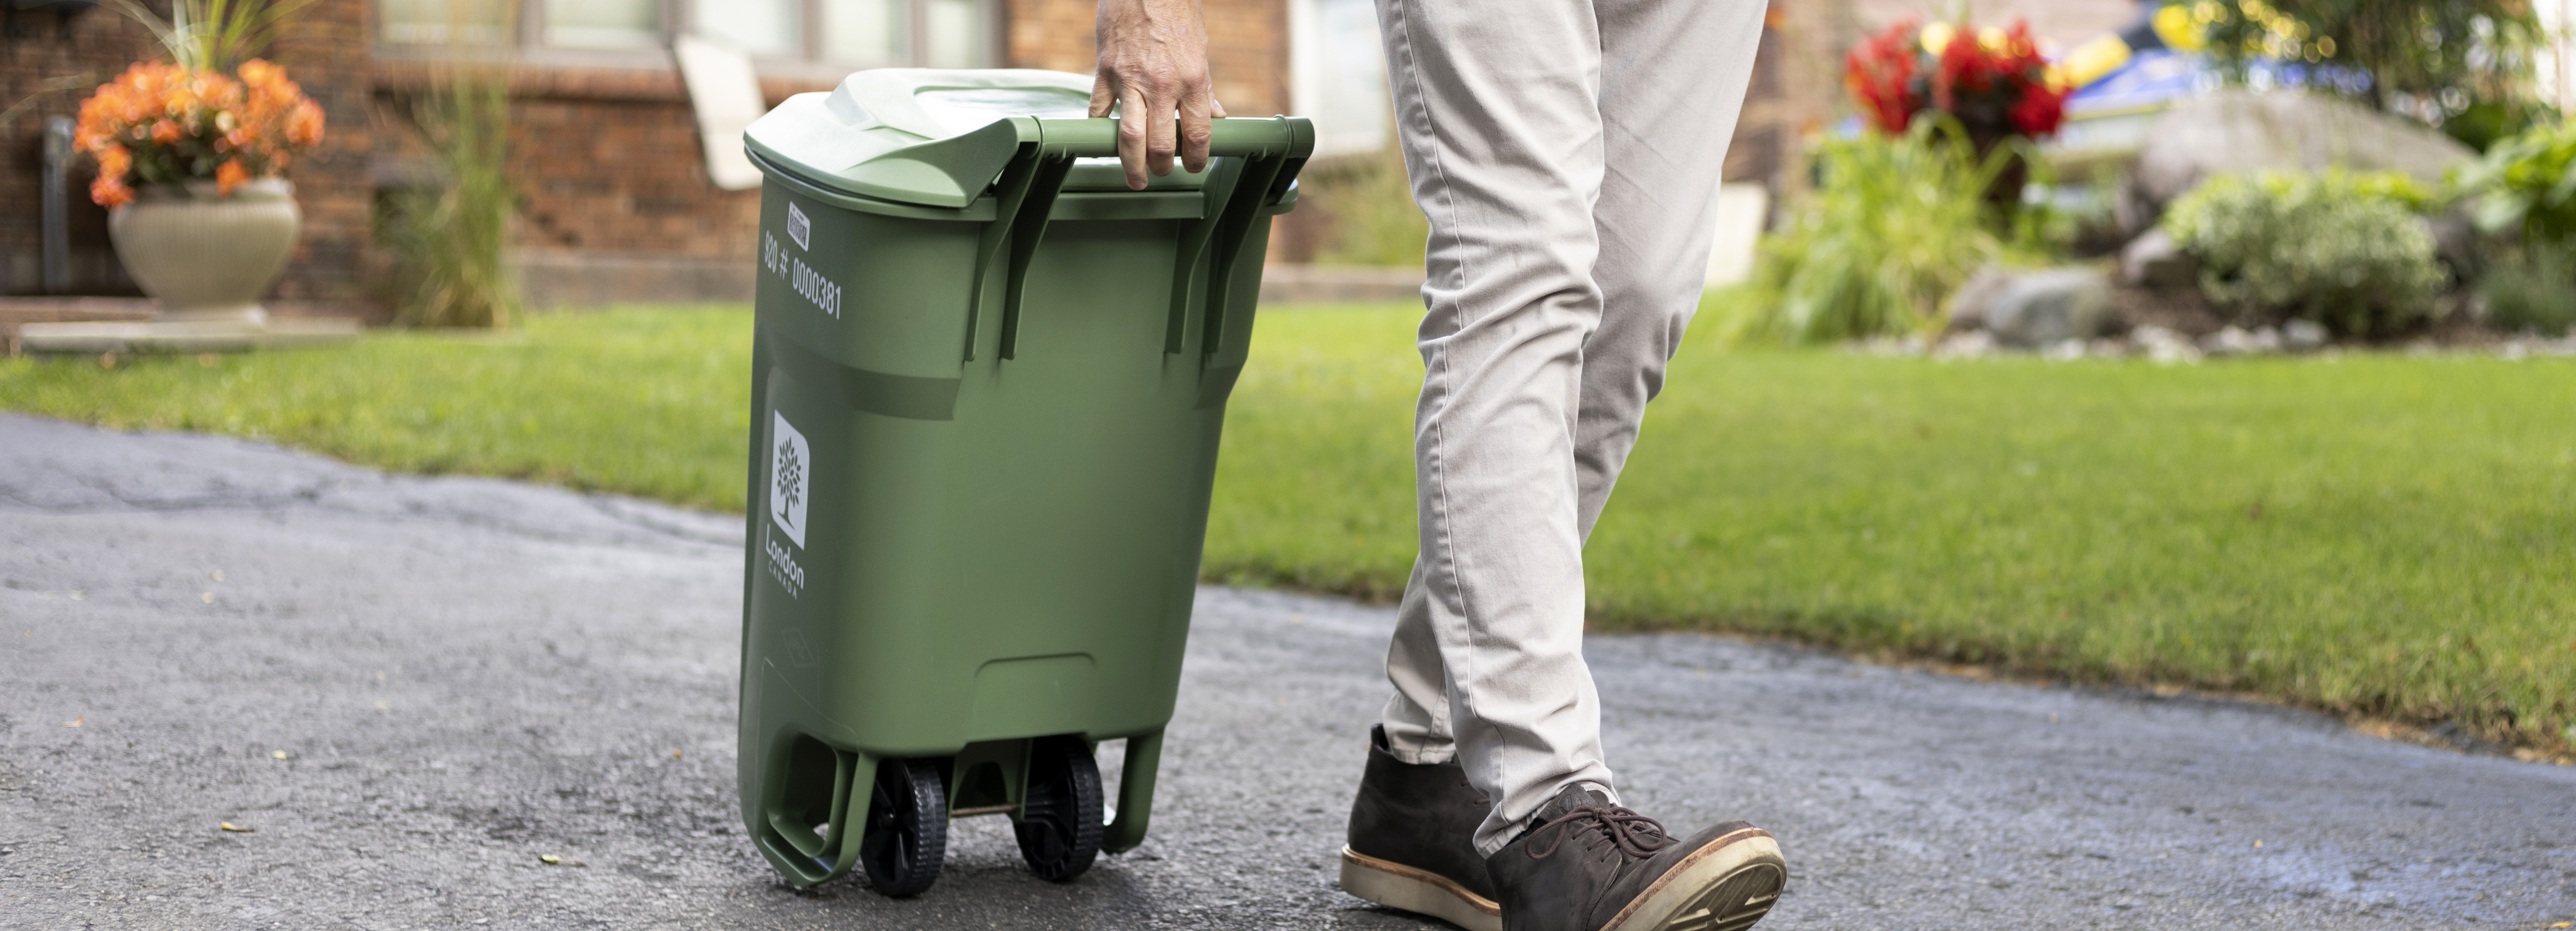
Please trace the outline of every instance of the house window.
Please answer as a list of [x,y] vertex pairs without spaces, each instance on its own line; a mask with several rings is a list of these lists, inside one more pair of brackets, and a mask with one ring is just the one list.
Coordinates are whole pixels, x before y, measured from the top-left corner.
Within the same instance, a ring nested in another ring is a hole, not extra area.
[[383,41],[393,44],[486,46],[505,44],[514,38],[515,32],[506,0],[381,0],[379,19]]
[[861,68],[899,66],[966,68],[994,65],[1000,40],[994,0],[528,0],[378,0],[381,41],[391,46],[514,45],[533,52],[549,49],[652,52],[666,47],[681,31],[740,49],[766,64]]
[[650,49],[663,45],[661,0],[545,0],[542,11],[546,44],[559,47],[605,49]]
[[702,0],[696,6],[694,24],[697,34],[712,41],[732,46],[754,56],[791,57],[800,52],[801,16],[805,4],[799,0],[731,0],[725,3]]

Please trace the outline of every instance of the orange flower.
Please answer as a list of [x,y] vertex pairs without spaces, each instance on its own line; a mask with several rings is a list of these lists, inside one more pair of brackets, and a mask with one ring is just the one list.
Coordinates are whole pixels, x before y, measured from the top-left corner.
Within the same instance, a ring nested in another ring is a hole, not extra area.
[[318,144],[322,137],[325,119],[323,110],[313,101],[306,99],[299,101],[286,117],[286,136],[290,144],[297,146],[309,146]]
[[275,176],[286,169],[292,152],[318,144],[324,133],[324,112],[273,62],[254,60],[243,64],[234,75],[185,69],[168,63],[136,63],[81,103],[75,137],[76,146],[98,159],[101,181],[93,186],[93,198],[111,206],[131,201],[135,176],[172,180],[212,178],[227,196],[251,178]]
[[91,185],[91,194],[93,201],[103,207],[114,209],[130,202],[133,198],[133,191],[124,184],[120,177],[103,174]]

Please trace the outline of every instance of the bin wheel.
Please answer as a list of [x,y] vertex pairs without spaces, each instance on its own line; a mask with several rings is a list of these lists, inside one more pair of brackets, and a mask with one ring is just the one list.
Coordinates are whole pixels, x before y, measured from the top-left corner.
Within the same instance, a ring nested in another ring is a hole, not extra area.
[[945,789],[936,766],[931,760],[886,759],[878,765],[859,856],[870,885],[881,894],[897,898],[914,896],[928,889],[938,877],[944,856],[948,818]]
[[1089,744],[1076,736],[1040,739],[1032,749],[1024,805],[1014,832],[1025,860],[1039,877],[1056,882],[1068,882],[1085,872],[1098,857],[1103,839],[1103,794],[1100,776]]

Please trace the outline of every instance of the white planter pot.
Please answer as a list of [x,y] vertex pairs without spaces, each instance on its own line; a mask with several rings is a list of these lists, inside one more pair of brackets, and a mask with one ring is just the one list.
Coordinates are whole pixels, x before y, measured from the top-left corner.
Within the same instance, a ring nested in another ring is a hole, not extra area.
[[111,212],[109,230],[119,258],[133,279],[159,303],[159,319],[167,321],[214,321],[265,324],[266,313],[257,300],[283,269],[296,244],[301,218],[288,181],[270,178],[246,182],[229,197],[218,197],[213,181],[190,181],[184,190],[158,187],[140,189],[136,200]]

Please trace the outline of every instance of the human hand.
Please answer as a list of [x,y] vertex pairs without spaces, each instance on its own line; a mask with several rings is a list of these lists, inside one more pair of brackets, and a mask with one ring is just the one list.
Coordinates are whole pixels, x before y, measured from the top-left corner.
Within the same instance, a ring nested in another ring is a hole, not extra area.
[[1129,188],[1144,190],[1148,172],[1159,177],[1170,174],[1175,153],[1187,172],[1204,171],[1212,133],[1211,118],[1225,116],[1224,108],[1214,99],[1207,60],[1205,26],[1198,0],[1099,0],[1096,21],[1099,52],[1096,83],[1089,109],[1090,117],[1104,117],[1115,106],[1120,114],[1117,145]]

